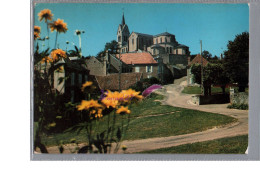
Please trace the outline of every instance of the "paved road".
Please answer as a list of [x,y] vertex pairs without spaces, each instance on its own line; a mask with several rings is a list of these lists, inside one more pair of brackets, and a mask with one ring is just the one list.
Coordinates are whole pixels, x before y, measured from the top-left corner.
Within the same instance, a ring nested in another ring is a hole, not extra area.
[[[248,111],[232,109],[227,109],[227,104],[198,105],[193,105],[190,101],[192,95],[188,94],[182,94],[181,92],[186,84],[185,78],[176,81],[175,84],[168,85],[164,87],[164,91],[160,91],[160,93],[165,95],[166,99],[163,103],[173,106],[191,109],[209,112],[222,114],[237,118],[237,122],[221,127],[210,129],[205,131],[181,135],[166,137],[154,138],[138,140],[130,141],[124,141],[122,144],[127,146],[127,153],[134,153],[148,150],[152,150],[160,148],[164,148],[186,144],[190,143],[201,142],[205,141],[218,139],[226,137],[231,137],[241,135],[248,134]],[[57,147],[51,147],[47,149],[51,153],[58,153]],[[69,149],[65,148],[65,153],[69,153]],[[122,154],[122,151],[117,152]]]

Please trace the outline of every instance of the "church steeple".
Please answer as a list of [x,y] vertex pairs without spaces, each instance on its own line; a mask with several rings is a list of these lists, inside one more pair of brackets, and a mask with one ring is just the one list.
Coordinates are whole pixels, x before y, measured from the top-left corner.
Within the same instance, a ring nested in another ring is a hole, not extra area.
[[122,23],[121,24],[122,26],[126,24],[125,23],[124,12],[122,18]]

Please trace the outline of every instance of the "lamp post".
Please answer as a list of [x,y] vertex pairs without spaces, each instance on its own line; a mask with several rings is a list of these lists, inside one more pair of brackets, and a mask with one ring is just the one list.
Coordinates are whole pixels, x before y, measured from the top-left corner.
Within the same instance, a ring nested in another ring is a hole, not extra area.
[[200,55],[201,59],[201,94],[204,95],[204,91],[203,80],[203,65],[202,52],[202,40],[200,40],[200,45],[201,45],[200,49],[201,47],[200,53],[201,57]]

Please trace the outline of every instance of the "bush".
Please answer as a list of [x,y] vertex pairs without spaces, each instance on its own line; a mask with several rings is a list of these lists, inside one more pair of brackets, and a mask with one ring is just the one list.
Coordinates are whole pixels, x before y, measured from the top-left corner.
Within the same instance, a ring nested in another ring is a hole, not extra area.
[[248,110],[248,104],[237,104],[233,103],[235,104],[231,104],[227,106],[227,108],[232,109]]
[[150,78],[146,78],[140,81],[139,81],[134,85],[130,87],[128,87],[137,91],[143,92],[144,90],[152,85],[157,84],[161,84],[161,83],[156,77],[152,77]]

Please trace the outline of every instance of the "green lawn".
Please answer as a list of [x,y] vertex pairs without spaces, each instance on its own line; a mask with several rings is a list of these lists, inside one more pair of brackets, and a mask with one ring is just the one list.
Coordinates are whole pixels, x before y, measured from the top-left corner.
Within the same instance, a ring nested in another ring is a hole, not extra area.
[[[183,89],[182,93],[189,94],[201,94],[201,88],[197,86],[187,86],[189,87],[184,87],[184,91]],[[211,93],[222,93],[222,89],[219,87],[212,87],[211,91],[213,92]],[[229,93],[229,88],[226,88],[225,91],[227,93]]]
[[165,148],[148,151],[140,152],[141,153],[162,154],[176,153],[195,154],[244,154],[247,148],[248,144],[248,135],[242,135],[244,136],[239,136],[228,138],[226,138],[215,140],[190,144],[188,144],[167,148]]
[[[136,105],[131,105],[131,118],[130,123],[125,139],[130,140],[150,138],[157,137],[163,137],[183,134],[206,130],[215,126],[222,125],[235,121],[235,119],[224,115],[209,113],[186,109],[174,107],[166,105],[162,105],[158,100],[162,100],[164,96],[158,95],[153,95],[151,98],[143,100],[142,102]],[[53,135],[45,136],[42,139],[44,143],[48,146],[57,145],[58,142],[62,140],[65,143],[69,143],[72,138],[76,139],[79,143],[86,142],[86,131],[82,130],[78,135],[76,132],[66,132]],[[104,131],[107,127],[107,122],[108,116],[104,116],[102,120],[99,124],[99,131]],[[127,125],[126,119],[121,117],[120,115],[117,115],[116,126],[121,126],[122,120],[124,125]],[[157,116],[153,116],[142,118],[135,118],[137,117],[155,114],[160,114],[162,113],[171,113],[165,115]],[[110,126],[112,122],[111,120]]]

